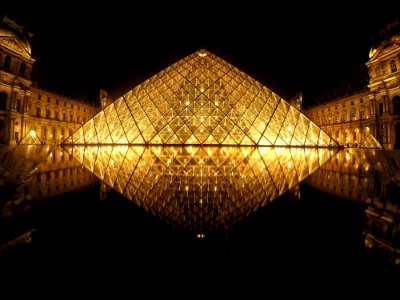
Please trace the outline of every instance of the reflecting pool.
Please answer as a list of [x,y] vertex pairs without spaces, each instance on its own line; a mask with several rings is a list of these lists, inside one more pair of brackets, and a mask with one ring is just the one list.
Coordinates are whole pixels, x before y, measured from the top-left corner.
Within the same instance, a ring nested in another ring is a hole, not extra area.
[[121,269],[160,274],[161,270],[176,268],[181,270],[181,279],[190,274],[198,278],[199,272],[208,271],[210,278],[251,279],[255,271],[268,270],[267,274],[300,276],[305,268],[316,274],[326,274],[339,271],[350,276],[391,276],[399,274],[400,254],[400,153],[396,151],[351,149],[338,150],[322,148],[158,146],[73,146],[63,147],[43,145],[35,146],[0,147],[0,187],[1,191],[0,222],[0,262],[3,270],[17,269],[26,271],[41,268],[57,275],[67,270],[82,270],[91,274],[110,274]]

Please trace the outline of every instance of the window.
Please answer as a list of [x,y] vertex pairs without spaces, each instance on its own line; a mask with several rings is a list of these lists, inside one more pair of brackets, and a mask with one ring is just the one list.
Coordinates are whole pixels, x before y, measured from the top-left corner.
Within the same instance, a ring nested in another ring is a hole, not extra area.
[[21,100],[17,99],[16,104],[16,110],[17,112],[21,112]]
[[346,107],[346,104],[344,103],[342,103],[342,107]]
[[379,103],[379,115],[382,115],[384,111],[383,108],[383,103],[381,103],[383,102]]
[[46,109],[46,118],[50,118],[51,117],[51,113],[50,109]]
[[397,68],[395,60],[391,60],[390,62],[391,72],[393,73],[397,71]]
[[38,100],[41,100],[41,96],[42,95],[38,94]]
[[346,122],[346,112],[343,112],[341,117],[341,121],[342,123]]
[[73,115],[71,113],[70,118],[70,120],[68,121],[73,122]]
[[6,108],[7,100],[8,97],[6,92],[1,92],[0,95],[0,110],[4,110],[5,112]]
[[351,112],[351,119],[352,121],[355,120],[355,114],[356,116],[354,108]]
[[63,121],[66,121],[66,113],[64,111],[63,116]]
[[59,105],[59,101],[60,100],[56,99],[56,105]]
[[26,64],[24,63],[23,62],[20,66],[20,73],[21,75],[25,75],[26,68]]
[[36,115],[37,117],[41,117],[41,108],[40,107],[36,107]]
[[360,119],[364,119],[365,117],[365,108],[364,107],[360,109]]
[[19,142],[19,132],[15,132],[15,136],[14,136],[17,143]]
[[11,61],[11,57],[8,55],[7,55],[4,61],[4,65],[3,65],[5,69],[9,69],[10,67]]
[[360,103],[363,103],[363,98],[360,98],[359,102],[360,100]]
[[399,115],[400,113],[400,96],[396,95],[395,97],[394,95],[392,102],[393,100],[393,114],[395,115]]

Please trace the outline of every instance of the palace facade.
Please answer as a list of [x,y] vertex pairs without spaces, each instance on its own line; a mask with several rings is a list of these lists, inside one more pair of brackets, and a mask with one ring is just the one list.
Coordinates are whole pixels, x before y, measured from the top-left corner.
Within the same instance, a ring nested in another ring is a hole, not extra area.
[[350,147],[358,147],[370,133],[381,143],[385,149],[400,149],[400,26],[397,22],[383,30],[372,47],[369,54],[369,60],[365,63],[368,69],[369,79],[368,89],[364,91],[360,92],[319,105],[312,107],[303,111],[311,119],[342,145]]
[[[43,144],[59,143],[69,136],[82,124],[92,117],[101,108],[89,104],[36,87],[31,78],[32,71],[35,60],[32,56],[30,44],[22,26],[5,16],[0,24],[0,144],[18,144],[28,133],[37,135]],[[28,37],[32,35],[28,32]]]

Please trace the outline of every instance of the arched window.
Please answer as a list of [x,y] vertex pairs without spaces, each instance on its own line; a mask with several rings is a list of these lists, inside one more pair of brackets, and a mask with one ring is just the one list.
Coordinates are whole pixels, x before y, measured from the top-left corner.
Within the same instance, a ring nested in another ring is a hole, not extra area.
[[26,68],[26,64],[25,63],[21,63],[20,68],[20,73],[21,75],[25,75]]
[[397,96],[394,96],[392,100],[393,102],[393,114],[395,115],[399,115],[400,113],[400,96],[396,95]]
[[391,60],[390,63],[391,71],[392,73],[397,71],[396,61],[395,60]]
[[4,110],[4,111],[6,110],[7,98],[8,98],[7,93],[3,92],[1,92],[0,95],[0,110]]
[[11,57],[8,55],[7,55],[4,61],[4,64],[3,65],[5,69],[9,69],[10,67],[11,61]]

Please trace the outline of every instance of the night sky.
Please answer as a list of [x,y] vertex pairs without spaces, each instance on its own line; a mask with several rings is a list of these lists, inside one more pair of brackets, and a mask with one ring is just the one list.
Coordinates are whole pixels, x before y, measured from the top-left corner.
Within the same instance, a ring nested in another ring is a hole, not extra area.
[[181,5],[156,3],[140,4],[134,2],[118,5],[116,1],[86,9],[81,4],[70,1],[64,4],[56,2],[52,5],[31,4],[27,6],[11,4],[2,5],[0,9],[1,17],[5,14],[21,23],[34,35],[31,41],[33,56],[36,60],[33,77],[39,86],[68,96],[93,102],[98,101],[100,87],[108,90],[111,96],[115,99],[146,79],[189,54],[203,48],[226,60],[271,89],[285,99],[290,99],[299,91],[303,91],[303,101],[306,106],[315,103],[316,99],[339,94],[366,86],[367,70],[365,66],[373,36],[387,24],[399,19],[400,4],[389,4],[384,9],[350,8],[344,5],[324,3],[319,6],[284,3],[272,6],[266,2],[262,6],[246,1],[239,6],[230,1],[223,5],[205,1],[185,2]]

